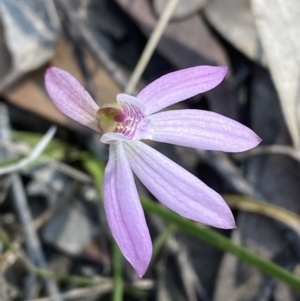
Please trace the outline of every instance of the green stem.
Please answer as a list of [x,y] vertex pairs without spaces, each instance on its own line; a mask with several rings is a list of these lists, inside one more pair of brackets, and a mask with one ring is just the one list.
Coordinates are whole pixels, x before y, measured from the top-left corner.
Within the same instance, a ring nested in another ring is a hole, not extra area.
[[296,289],[300,291],[300,278],[276,264],[258,255],[257,255],[245,248],[236,244],[229,239],[212,229],[193,222],[182,217],[144,197],[142,197],[142,203],[145,210],[150,213],[153,213],[167,221],[179,227],[186,232],[226,252],[233,254],[240,259],[259,269],[267,274],[284,282]]
[[123,258],[118,246],[114,241],[113,246],[113,254],[112,258],[113,270],[113,286],[112,301],[122,301],[123,299],[123,293],[124,287],[122,275],[122,264]]

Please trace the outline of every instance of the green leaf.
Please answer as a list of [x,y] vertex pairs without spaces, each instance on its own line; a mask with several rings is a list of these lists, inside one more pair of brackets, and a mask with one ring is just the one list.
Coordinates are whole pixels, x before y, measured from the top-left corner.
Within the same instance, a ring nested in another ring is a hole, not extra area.
[[191,235],[208,243],[226,252],[228,252],[234,255],[238,258],[251,265],[256,267],[265,273],[284,282],[294,288],[300,291],[300,278],[287,270],[272,262],[254,253],[243,247],[236,244],[226,237],[225,236],[210,228],[186,219],[180,216],[166,208],[142,196],[142,203],[144,208],[147,212],[156,214],[166,221],[167,221],[175,225]]

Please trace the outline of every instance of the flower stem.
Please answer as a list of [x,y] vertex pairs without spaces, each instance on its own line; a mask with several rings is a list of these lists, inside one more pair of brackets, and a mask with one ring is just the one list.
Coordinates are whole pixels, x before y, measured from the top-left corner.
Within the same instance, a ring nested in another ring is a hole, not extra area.
[[179,0],[169,0],[166,5],[162,14],[158,22],[150,37],[146,46],[133,72],[125,89],[125,93],[129,94],[133,93],[134,89],[146,67],[158,43],[166,28]]
[[112,258],[113,270],[113,286],[112,301],[122,301],[123,299],[123,292],[124,288],[122,274],[122,264],[123,258],[118,246],[114,241],[113,246],[113,254]]
[[167,221],[179,227],[186,232],[226,252],[233,254],[240,259],[259,269],[263,272],[286,283],[295,289],[300,290],[300,278],[296,276],[287,270],[272,262],[254,253],[243,247],[236,244],[229,239],[210,228],[186,219],[182,217],[162,206],[155,203],[147,198],[142,197],[142,203],[145,210],[150,213],[153,213]]

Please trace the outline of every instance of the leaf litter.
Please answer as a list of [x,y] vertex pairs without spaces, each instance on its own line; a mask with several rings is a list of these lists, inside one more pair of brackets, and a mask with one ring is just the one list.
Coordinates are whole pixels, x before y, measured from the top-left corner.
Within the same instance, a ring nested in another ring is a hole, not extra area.
[[[5,1],[1,4],[1,36],[0,51],[4,59],[0,66],[1,94],[6,110],[0,117],[6,119],[6,125],[1,125],[1,131],[10,126],[13,140],[15,130],[21,130],[16,141],[9,142],[1,135],[1,161],[8,165],[5,153],[25,157],[38,141],[31,142],[25,131],[44,134],[54,121],[60,124],[56,135],[62,143],[53,145],[54,152],[49,151],[17,173],[20,190],[26,198],[34,227],[39,227],[36,237],[48,268],[54,272],[54,277],[36,277],[36,271],[24,263],[24,258],[38,267],[39,261],[30,251],[30,240],[18,212],[18,205],[13,206],[12,182],[7,180],[10,175],[1,178],[0,227],[9,239],[9,244],[1,234],[2,271],[0,279],[0,295],[3,300],[56,300],[68,300],[72,294],[80,300],[98,300],[112,291],[111,253],[112,239],[105,220],[99,183],[93,183],[86,167],[96,168],[100,179],[107,153],[94,134],[71,122],[56,111],[45,92],[41,79],[45,69],[45,63],[68,70],[87,87],[99,104],[116,101],[114,96],[122,90],[157,20],[156,11],[160,10],[161,1],[139,0],[139,11],[135,9],[136,1],[119,0],[115,2],[100,0],[77,1],[71,4],[64,2],[73,18],[65,18],[62,5],[46,6],[37,0],[32,0],[26,4],[16,1],[12,3]],[[293,148],[293,153],[276,154],[268,149],[251,156],[237,157],[223,154],[187,151],[178,146],[150,144],[183,166],[221,194],[232,193],[238,199],[237,193],[261,199],[265,202],[284,208],[299,215],[299,164],[294,158],[300,142],[299,129],[299,17],[300,3],[296,1],[221,1],[191,1],[191,9],[178,5],[176,17],[171,21],[144,74],[141,86],[166,73],[198,64],[227,65],[231,70],[225,82],[216,92],[202,95],[173,108],[205,109],[218,112],[235,119],[256,131],[263,139],[263,146],[283,146]],[[184,233],[177,227],[161,246],[146,278],[139,281],[131,268],[123,263],[124,299],[157,300],[273,300],[298,301],[299,293],[271,277],[227,254],[223,254],[213,247]],[[299,275],[299,236],[288,223],[266,217],[259,212],[247,213],[239,205],[234,211],[238,229],[223,233],[233,241]],[[169,225],[165,221],[158,225],[148,213],[148,224],[154,242]],[[95,290],[80,287],[89,280],[96,284]],[[96,17],[101,14],[108,16],[100,21]],[[20,13],[33,18],[19,18]],[[31,59],[22,60],[26,52]],[[140,194],[145,194],[143,187],[139,186]],[[76,283],[72,275],[78,275]],[[65,144],[70,145],[65,152]],[[74,32],[73,28],[82,28]]]

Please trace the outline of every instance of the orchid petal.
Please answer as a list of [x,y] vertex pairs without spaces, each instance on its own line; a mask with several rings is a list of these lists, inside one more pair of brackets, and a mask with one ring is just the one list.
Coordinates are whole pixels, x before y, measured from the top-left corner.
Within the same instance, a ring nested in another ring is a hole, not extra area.
[[223,79],[227,71],[227,67],[199,66],[173,72],[163,76],[146,86],[137,96],[140,101],[144,103],[146,109],[145,114],[149,115],[175,103],[179,102],[203,92],[210,90],[219,84]]
[[201,149],[222,151],[231,152],[239,152],[251,149],[259,144],[261,140],[253,131],[240,123],[216,113],[208,111],[194,110],[175,110],[171,111],[161,112],[147,117],[150,121],[152,129],[152,140]]
[[61,69],[54,67],[50,67],[52,68],[47,69],[45,76],[45,85],[48,92],[53,102],[58,109],[62,112],[69,117],[86,126],[87,126],[96,131],[100,131],[99,130],[97,119],[97,112],[99,107],[92,98],[89,94],[79,82],[71,75],[67,72]]
[[147,189],[161,202],[168,207],[179,214],[190,219],[219,228],[235,228],[235,223],[231,211],[220,195],[206,185],[193,175],[157,151],[140,141],[124,145],[129,161],[129,163],[134,172]]
[[104,204],[108,222],[112,233],[124,256],[132,265],[135,269],[140,277],[144,275],[151,259],[152,251],[152,244],[148,228],[146,223],[144,214],[135,185],[134,178],[123,148],[123,142],[115,145],[110,146],[109,160],[105,170],[104,183]]

